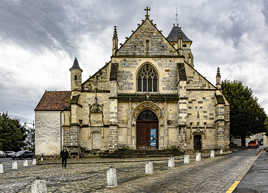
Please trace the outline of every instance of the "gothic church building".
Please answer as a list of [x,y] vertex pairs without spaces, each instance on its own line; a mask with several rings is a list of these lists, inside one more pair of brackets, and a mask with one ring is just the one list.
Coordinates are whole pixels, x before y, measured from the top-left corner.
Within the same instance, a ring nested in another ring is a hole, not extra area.
[[70,151],[77,152],[87,150],[111,151],[122,148],[153,150],[161,150],[171,148],[177,148],[184,151],[221,149],[225,150],[229,148],[229,132],[230,128],[229,117],[229,104],[221,92],[221,79],[219,67],[216,76],[216,87],[211,83],[194,68],[194,59],[191,49],[192,42],[178,25],[174,25],[166,38],[150,18],[148,13],[149,9],[147,7],[145,18],[137,28],[124,43],[118,46],[118,34],[115,26],[112,41],[112,53],[111,60],[107,63],[97,72],[87,80],[82,81],[82,71],[76,58],[70,70],[71,80],[71,91],[46,91],[35,109],[36,140],[35,141],[36,155],[57,155],[65,145]]

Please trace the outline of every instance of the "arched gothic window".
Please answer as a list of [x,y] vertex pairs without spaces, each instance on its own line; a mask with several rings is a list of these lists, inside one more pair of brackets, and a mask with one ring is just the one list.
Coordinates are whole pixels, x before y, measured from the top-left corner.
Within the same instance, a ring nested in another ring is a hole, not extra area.
[[137,85],[139,86],[137,87],[139,92],[157,92],[158,86],[158,77],[156,72],[153,67],[149,64],[145,64],[140,70],[138,74]]

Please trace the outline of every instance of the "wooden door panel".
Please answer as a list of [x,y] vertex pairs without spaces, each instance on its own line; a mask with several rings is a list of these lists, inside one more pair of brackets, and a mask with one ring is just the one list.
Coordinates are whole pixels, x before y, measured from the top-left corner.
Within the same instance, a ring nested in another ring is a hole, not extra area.
[[158,122],[156,121],[137,121],[136,128],[137,144],[137,148],[142,149],[151,149],[150,142],[151,136],[150,129],[153,128],[157,129],[156,135],[157,139],[157,147],[155,148],[158,148]]

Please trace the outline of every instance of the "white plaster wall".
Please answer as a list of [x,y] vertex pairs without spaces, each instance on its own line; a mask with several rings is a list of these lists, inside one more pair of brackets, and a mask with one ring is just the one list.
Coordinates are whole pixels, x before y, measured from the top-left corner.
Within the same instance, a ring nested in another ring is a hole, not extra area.
[[35,154],[38,155],[42,155],[40,154],[47,155],[52,155],[59,154],[61,149],[61,141],[60,120],[60,111],[36,111],[35,114]]

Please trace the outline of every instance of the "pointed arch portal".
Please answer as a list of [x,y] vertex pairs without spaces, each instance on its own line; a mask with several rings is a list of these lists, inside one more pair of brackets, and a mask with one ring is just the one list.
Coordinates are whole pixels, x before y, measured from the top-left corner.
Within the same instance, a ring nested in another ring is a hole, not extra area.
[[136,142],[137,149],[150,149],[155,150],[153,149],[158,149],[159,144],[158,139],[158,119],[154,112],[153,112],[150,110],[145,110],[139,114],[136,121],[136,130],[137,144]]

